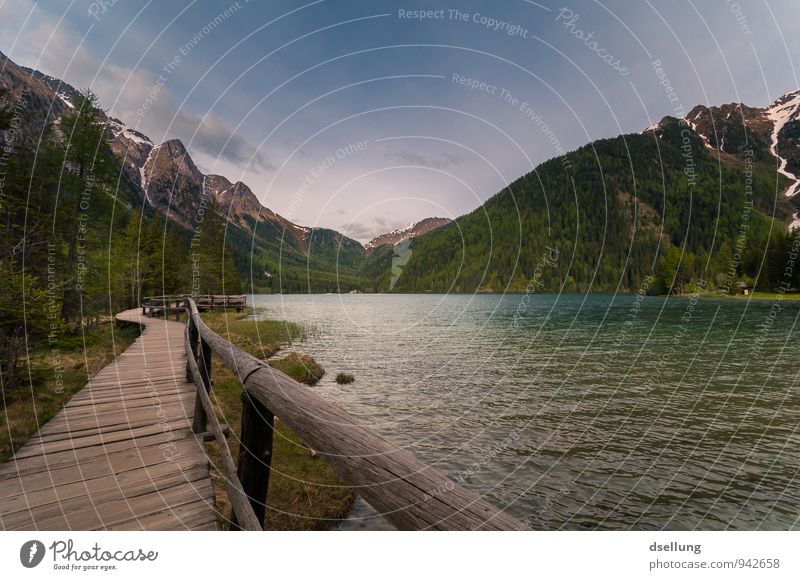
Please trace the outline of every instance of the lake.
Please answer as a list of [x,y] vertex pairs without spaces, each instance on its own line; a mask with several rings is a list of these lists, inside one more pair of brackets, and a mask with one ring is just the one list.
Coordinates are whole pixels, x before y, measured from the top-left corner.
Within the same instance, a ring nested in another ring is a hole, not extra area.
[[[313,356],[328,372],[314,390],[348,410],[357,420],[454,478],[469,470],[462,484],[537,529],[785,530],[799,528],[800,416],[798,321],[800,302],[648,297],[637,295],[361,295],[256,295],[249,298],[267,317],[298,322],[308,329],[309,337],[291,348]],[[342,527],[378,529],[388,525],[360,503]],[[355,383],[339,386],[334,379],[341,370],[355,375]]]

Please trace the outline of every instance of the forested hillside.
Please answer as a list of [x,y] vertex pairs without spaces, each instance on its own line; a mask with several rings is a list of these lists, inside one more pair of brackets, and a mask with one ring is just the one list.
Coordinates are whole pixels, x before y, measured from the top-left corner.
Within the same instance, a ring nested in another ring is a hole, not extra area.
[[[797,208],[783,192],[800,184],[793,176],[800,132],[800,93],[785,94],[769,107],[760,109],[738,104],[694,108],[684,120],[667,118],[646,133],[597,141],[537,167],[471,213],[432,232],[423,227],[409,244],[394,245],[408,233],[402,230],[380,236],[366,247],[334,230],[299,226],[263,206],[248,185],[200,172],[183,143],[175,138],[156,146],[147,136],[106,115],[94,101],[91,137],[72,130],[81,93],[60,80],[18,66],[4,59],[0,86],[9,88],[7,108],[26,94],[29,102],[19,113],[30,137],[14,144],[17,165],[30,155],[30,166],[12,169],[21,185],[30,174],[31,192],[40,191],[29,216],[52,214],[56,198],[65,223],[51,226],[66,242],[63,278],[74,275],[76,247],[70,237],[77,232],[80,196],[86,182],[94,200],[82,213],[105,237],[92,235],[95,253],[105,239],[105,268],[116,261],[108,281],[126,288],[104,299],[132,303],[137,293],[181,291],[220,286],[207,279],[208,266],[198,271],[201,252],[216,254],[202,259],[225,265],[227,292],[241,287],[254,292],[471,292],[543,290],[602,291],[639,289],[646,280],[649,292],[681,291],[705,280],[708,287],[728,291],[740,282],[766,289],[778,285],[789,239],[787,228]],[[79,141],[97,145],[88,179],[82,176]],[[64,315],[72,316],[74,297],[65,293]],[[28,190],[19,184],[19,208],[26,208]],[[139,228],[129,225],[131,208],[138,208]],[[9,218],[13,228],[25,223],[21,213]],[[111,235],[122,227],[127,238]],[[786,168],[776,172],[779,155]],[[132,247],[130,235],[142,235]]]
[[771,167],[748,158],[720,160],[709,152],[699,136],[676,119],[665,119],[655,131],[597,141],[561,158],[550,160],[490,199],[484,206],[440,229],[413,240],[412,255],[395,286],[395,291],[420,292],[526,291],[532,281],[534,290],[598,291],[637,290],[652,275],[647,290],[663,292],[691,288],[702,278],[710,288],[728,289],[741,280],[766,288],[780,283],[789,235],[786,226],[792,208],[781,194],[788,182]]

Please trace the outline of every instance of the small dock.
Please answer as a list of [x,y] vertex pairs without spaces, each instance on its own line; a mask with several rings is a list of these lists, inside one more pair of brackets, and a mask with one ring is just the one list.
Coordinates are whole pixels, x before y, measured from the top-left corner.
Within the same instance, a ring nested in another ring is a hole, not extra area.
[[187,357],[184,336],[185,324],[142,316],[138,308],[117,315],[117,320],[144,325],[141,336],[123,353],[93,377],[79,393],[5,464],[0,465],[0,530],[218,530],[213,490],[203,440],[192,432],[196,387],[186,379]]

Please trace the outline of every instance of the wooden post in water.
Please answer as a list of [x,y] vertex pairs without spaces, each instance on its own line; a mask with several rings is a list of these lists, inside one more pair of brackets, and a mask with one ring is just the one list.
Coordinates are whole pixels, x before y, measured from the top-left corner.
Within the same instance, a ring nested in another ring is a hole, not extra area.
[[[241,396],[242,404],[241,443],[238,460],[237,474],[243,489],[247,495],[254,513],[262,526],[265,518],[269,479],[271,467],[274,421],[274,414],[256,399],[250,396],[245,389]],[[231,530],[239,530],[238,524],[234,513],[232,520]]]

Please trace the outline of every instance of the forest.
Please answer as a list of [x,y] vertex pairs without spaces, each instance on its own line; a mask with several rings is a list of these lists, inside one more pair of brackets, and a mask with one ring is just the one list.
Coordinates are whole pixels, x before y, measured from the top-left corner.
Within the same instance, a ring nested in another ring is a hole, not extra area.
[[175,225],[149,207],[135,207],[123,181],[119,164],[109,147],[96,95],[86,90],[70,114],[38,132],[24,119],[25,95],[13,106],[6,105],[0,115],[0,127],[5,138],[0,170],[0,221],[3,229],[0,240],[0,376],[5,397],[20,387],[20,359],[38,343],[57,344],[77,334],[85,325],[96,325],[121,310],[138,306],[141,297],[177,293],[241,293],[244,287],[225,240],[225,221],[212,207],[194,233]]
[[[696,134],[685,140],[676,118],[654,134],[628,135],[597,141],[568,154],[569,160],[554,158],[517,180],[473,212],[440,229],[413,240],[412,255],[395,286],[394,292],[524,292],[533,284],[538,291],[565,291],[636,292],[648,280],[649,293],[683,293],[698,287],[728,293],[742,284],[761,290],[797,289],[800,282],[798,271],[786,278],[784,270],[797,237],[785,227],[793,209],[781,195],[787,184],[772,165],[759,164],[751,158],[719,160],[710,154]],[[559,261],[545,268],[536,267],[553,248],[558,251]],[[388,287],[388,277],[384,270],[381,287]]]

